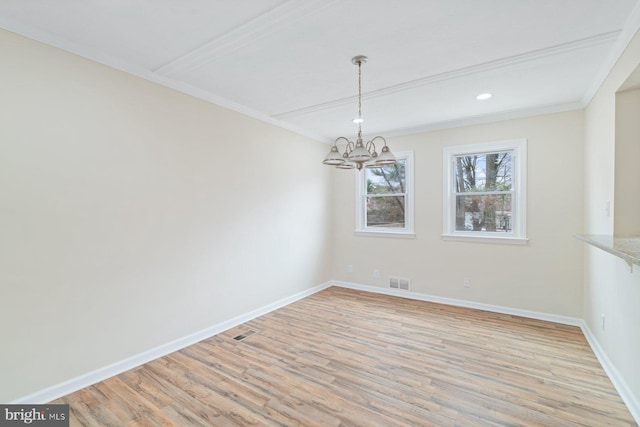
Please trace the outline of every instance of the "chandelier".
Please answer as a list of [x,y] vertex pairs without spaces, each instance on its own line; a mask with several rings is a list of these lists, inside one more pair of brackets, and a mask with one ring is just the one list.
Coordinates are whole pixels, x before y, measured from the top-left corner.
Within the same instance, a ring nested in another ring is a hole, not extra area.
[[[356,168],[361,171],[363,167],[378,167],[386,165],[394,164],[396,161],[395,157],[388,147],[385,139],[381,136],[377,136],[363,144],[361,125],[363,121],[361,107],[362,104],[361,99],[361,70],[362,64],[366,62],[368,58],[362,55],[359,55],[352,58],[352,63],[358,66],[358,117],[352,121],[358,124],[358,132],[356,142],[351,141],[345,137],[338,137],[334,142],[329,153],[323,161],[325,165],[335,166],[340,169],[352,169]],[[374,141],[381,140],[383,144],[380,154],[377,153]],[[342,154],[338,148],[338,142],[343,140],[346,145]]]

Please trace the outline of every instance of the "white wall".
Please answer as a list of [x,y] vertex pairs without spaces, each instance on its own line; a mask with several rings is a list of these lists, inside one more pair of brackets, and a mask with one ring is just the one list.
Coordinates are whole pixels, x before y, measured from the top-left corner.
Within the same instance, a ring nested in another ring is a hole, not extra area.
[[[585,321],[614,368],[626,385],[628,394],[635,400],[634,414],[640,414],[640,309],[640,268],[635,266],[632,273],[624,261],[594,247],[585,246],[585,270],[584,315]],[[640,35],[637,34],[586,109],[585,122],[585,234],[613,234],[615,212],[607,216],[604,208],[608,201],[613,208],[619,202],[614,199],[614,185],[616,173],[616,91],[640,63]],[[605,315],[606,327],[602,330],[601,315]],[[623,197],[640,198],[640,194],[627,194]],[[636,235],[640,235],[640,230],[636,230]]]
[[259,121],[27,39],[0,30],[0,298],[0,402],[6,402],[123,359],[326,282],[332,172],[320,163],[328,147]]
[[[571,236],[583,228],[583,111],[568,112],[393,138],[388,139],[391,147],[395,151],[413,150],[415,157],[415,239],[402,239],[354,236],[354,179],[352,171],[338,171],[334,183],[334,229],[333,278],[342,281],[384,287],[388,286],[387,279],[389,275],[412,278],[412,292],[565,316],[582,317],[583,247]],[[447,241],[442,240],[442,147],[511,139],[528,138],[528,191],[527,214],[529,242],[523,246]],[[380,269],[380,279],[373,279],[373,269]],[[471,288],[463,288],[463,279],[471,280]],[[347,273],[347,264],[354,265],[354,273]]]

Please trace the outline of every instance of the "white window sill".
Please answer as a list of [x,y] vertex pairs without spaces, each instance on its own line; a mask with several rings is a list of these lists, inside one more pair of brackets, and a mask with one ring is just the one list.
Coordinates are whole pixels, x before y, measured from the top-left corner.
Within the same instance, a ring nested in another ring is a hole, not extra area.
[[415,238],[415,232],[399,231],[383,231],[361,230],[355,230],[354,234],[357,236],[383,237],[401,238],[410,239]]
[[442,239],[446,241],[462,241],[469,242],[488,243],[497,244],[520,245],[526,245],[529,239],[525,238],[495,236],[464,235],[458,234],[442,234]]

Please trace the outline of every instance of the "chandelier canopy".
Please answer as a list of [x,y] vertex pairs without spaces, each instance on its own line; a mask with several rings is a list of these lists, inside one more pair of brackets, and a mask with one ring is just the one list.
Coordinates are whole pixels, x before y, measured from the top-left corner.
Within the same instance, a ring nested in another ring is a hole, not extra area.
[[[385,139],[381,136],[377,136],[363,144],[361,125],[363,121],[362,116],[362,108],[361,72],[362,64],[367,62],[367,56],[359,55],[352,58],[352,63],[358,66],[358,117],[352,121],[358,124],[358,131],[357,138],[355,143],[347,138],[342,136],[337,138],[334,142],[329,153],[324,159],[323,164],[333,166],[335,166],[340,169],[352,169],[356,168],[361,171],[363,167],[378,167],[396,163],[396,158],[390,150]],[[382,146],[380,154],[376,151],[376,147],[374,141],[381,140]],[[345,147],[342,153],[338,148],[338,141],[344,141]]]

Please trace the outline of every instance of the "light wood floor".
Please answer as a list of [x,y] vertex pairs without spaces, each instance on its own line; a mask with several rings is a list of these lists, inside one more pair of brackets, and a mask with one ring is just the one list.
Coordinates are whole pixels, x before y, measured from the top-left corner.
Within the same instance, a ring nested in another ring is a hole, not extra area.
[[[70,404],[71,425],[130,426],[138,425],[269,426],[275,425],[328,426],[623,426],[636,425],[590,348],[579,328],[500,314],[391,297],[332,287],[226,332],[53,402]],[[251,329],[256,332],[241,342],[232,338]]]

